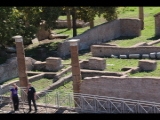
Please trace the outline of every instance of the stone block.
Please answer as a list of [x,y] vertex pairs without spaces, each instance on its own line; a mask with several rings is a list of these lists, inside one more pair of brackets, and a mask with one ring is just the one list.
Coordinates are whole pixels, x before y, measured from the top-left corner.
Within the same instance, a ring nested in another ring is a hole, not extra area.
[[141,71],[152,71],[156,69],[157,67],[157,62],[154,60],[139,60],[138,66],[139,66]]
[[155,53],[150,53],[150,58],[152,59],[156,59],[156,53],[154,52]]
[[126,59],[127,59],[127,55],[120,55],[119,58]]
[[157,55],[157,59],[160,59],[160,52],[157,52],[156,57]]
[[140,58],[140,54],[129,54],[129,58],[132,59],[139,59]]
[[63,66],[61,63],[61,58],[55,57],[48,57],[46,60],[46,70],[49,71],[53,71],[54,72],[60,70]]
[[89,69],[98,70],[104,70],[106,67],[106,60],[102,58],[96,57],[91,57],[89,60]]
[[148,59],[149,58],[149,54],[142,54],[142,59],[146,59],[147,58]]
[[34,64],[34,70],[44,70],[46,66],[46,62],[36,61]]

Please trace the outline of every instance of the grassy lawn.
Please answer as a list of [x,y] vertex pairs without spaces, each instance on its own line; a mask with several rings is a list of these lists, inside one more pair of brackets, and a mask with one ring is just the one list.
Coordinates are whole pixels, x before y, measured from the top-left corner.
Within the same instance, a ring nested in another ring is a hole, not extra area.
[[[154,19],[154,15],[160,11],[160,7],[144,7],[144,30],[141,31],[141,36],[133,38],[134,39],[126,39],[128,38],[122,39],[124,38],[120,39],[117,39],[113,40],[110,42],[109,43],[117,44],[118,45],[122,47],[128,47],[140,42],[150,42],[152,40],[157,40],[158,38],[154,36],[155,32],[155,26]],[[119,18],[138,18],[138,7],[127,7],[124,12],[123,11],[120,15],[119,13]]]

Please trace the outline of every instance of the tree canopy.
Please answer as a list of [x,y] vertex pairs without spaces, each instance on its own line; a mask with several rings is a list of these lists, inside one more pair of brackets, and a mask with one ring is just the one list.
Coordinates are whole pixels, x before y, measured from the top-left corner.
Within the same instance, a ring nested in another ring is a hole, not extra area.
[[15,35],[19,35],[23,36],[24,42],[25,43],[27,44],[28,43],[34,38],[36,33],[40,28],[40,24],[44,19],[46,22],[45,26],[46,30],[50,30],[54,29],[56,21],[60,15],[62,11],[67,10],[65,9],[69,10],[73,18],[73,22],[74,26],[73,27],[74,35],[75,37],[77,35],[76,30],[76,23],[75,25],[76,19],[80,19],[85,21],[89,21],[94,20],[94,19],[96,15],[100,16],[103,15],[104,19],[105,17],[107,21],[109,21],[117,18],[116,7],[90,7],[92,6],[84,7],[77,6],[75,7],[68,7],[64,6],[60,7],[44,7],[40,6],[32,7],[20,7],[14,6],[16,7],[0,7],[0,20],[3,22],[0,22],[0,45],[3,46],[10,45],[14,43],[14,40],[11,38]]

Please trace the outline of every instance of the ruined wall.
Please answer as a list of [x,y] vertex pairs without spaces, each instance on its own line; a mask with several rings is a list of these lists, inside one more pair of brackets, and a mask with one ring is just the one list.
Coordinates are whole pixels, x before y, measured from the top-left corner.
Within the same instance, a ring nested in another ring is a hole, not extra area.
[[102,76],[100,77],[86,77],[82,82],[80,88],[81,93],[88,94],[100,95],[101,96],[115,97],[128,99],[141,100],[155,102],[160,102],[160,91],[159,93],[160,87],[160,78],[126,78],[116,77]]
[[95,57],[105,57],[103,56],[109,57],[113,54],[114,55],[122,55],[137,54],[148,54],[154,52],[160,52],[160,47],[147,46],[143,46],[133,47],[126,48],[111,46],[96,45],[92,45],[91,48],[92,56]]
[[[90,29],[83,33],[75,37],[68,39],[64,42],[59,44],[58,50],[57,50],[60,57],[62,57],[66,55],[70,54],[70,52],[69,43],[67,41],[71,39],[80,39],[79,46],[79,50],[85,49],[89,49],[91,45],[96,44],[98,44],[109,41],[116,38],[120,37],[121,35],[124,36],[139,36],[140,34],[140,20],[138,19],[118,19],[113,21],[99,25],[91,29]],[[126,25],[125,23],[126,21]]]
[[127,36],[134,37],[142,35],[141,34],[141,24],[139,20],[140,19],[134,19],[128,18],[130,19],[120,19],[120,30],[121,36]]

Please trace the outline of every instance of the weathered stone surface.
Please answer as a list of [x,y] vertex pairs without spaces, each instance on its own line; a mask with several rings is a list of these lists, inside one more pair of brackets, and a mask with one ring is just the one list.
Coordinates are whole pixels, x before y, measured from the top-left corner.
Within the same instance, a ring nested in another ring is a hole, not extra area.
[[34,64],[36,61],[36,60],[30,57],[25,57],[26,69],[28,71],[29,71],[33,70],[34,66]]
[[46,70],[51,71],[56,71],[60,70],[61,67],[62,69],[61,58],[55,57],[48,57],[46,60]]
[[95,57],[91,57],[90,59],[89,57],[89,69],[98,70],[104,70],[106,67],[106,60],[102,58]]
[[6,63],[0,65],[0,83],[3,82],[7,81],[6,80],[14,78],[18,76],[18,72],[17,59],[15,58],[10,58],[12,59],[8,59],[6,62]]
[[156,53],[154,52],[155,53],[150,53],[150,58],[152,59],[156,59]]
[[[4,82],[9,79],[11,79],[17,77],[18,77],[18,68],[17,61],[17,57],[15,57],[8,59],[6,62],[6,63],[0,65],[0,83],[3,82]],[[33,68],[33,64],[37,61],[32,58],[28,57],[25,58],[26,64],[26,69],[28,70],[32,70]]]
[[142,54],[142,59],[149,58],[149,54]]
[[84,79],[81,84],[80,88],[80,92],[83,94],[88,94],[104,96],[121,98],[130,99],[147,101],[156,102],[160,103],[160,91],[159,93],[160,86],[160,82],[159,78],[154,77],[156,78],[150,77],[151,78],[141,77],[136,77],[132,78],[128,77],[124,78],[119,77],[107,76],[100,76],[99,78],[89,77],[84,78]]
[[139,60],[138,66],[140,67],[140,70],[145,71],[152,71],[156,69],[157,67],[157,62],[154,60]]
[[80,65],[81,69],[89,69],[89,61],[87,60],[83,60],[85,61],[80,62]]
[[47,39],[49,38],[50,32],[49,30],[45,30],[45,24],[46,26],[45,22],[44,20],[41,24],[41,30],[40,28],[36,34],[36,38],[37,36],[38,40],[42,40]]
[[126,59],[127,57],[127,55],[120,55],[119,58]]
[[157,59],[160,59],[160,52],[157,52],[156,57],[157,55]]
[[140,54],[129,54],[129,58],[132,59],[139,59],[140,58]]
[[45,70],[46,64],[46,62],[36,61],[34,64],[34,70]]

